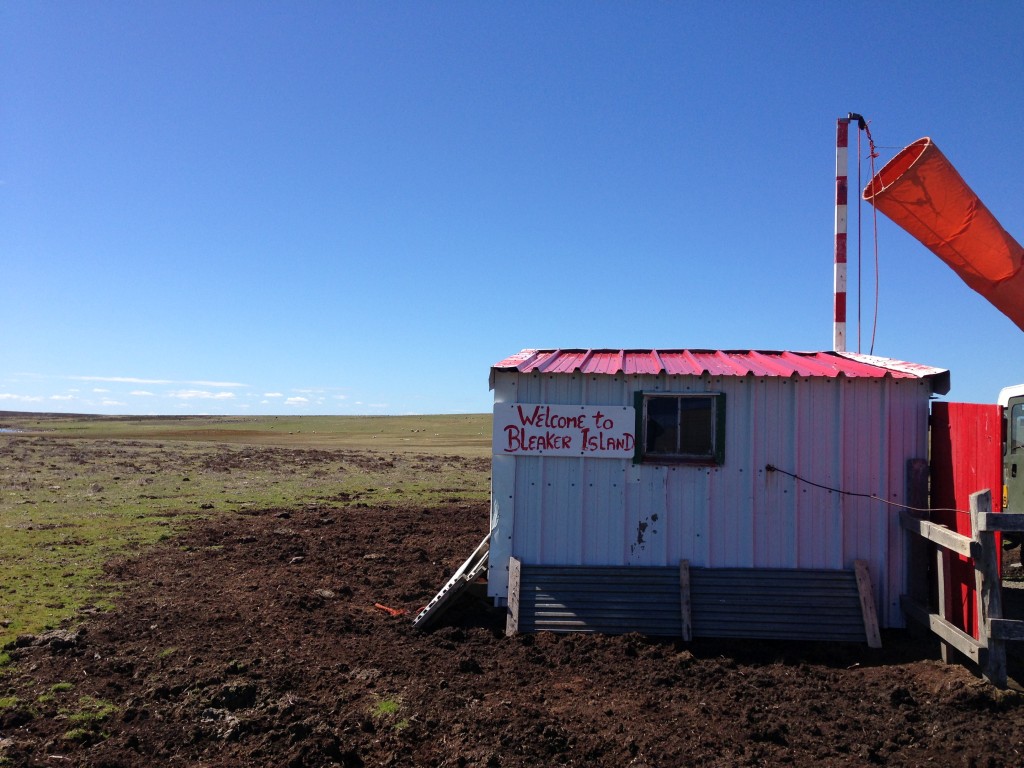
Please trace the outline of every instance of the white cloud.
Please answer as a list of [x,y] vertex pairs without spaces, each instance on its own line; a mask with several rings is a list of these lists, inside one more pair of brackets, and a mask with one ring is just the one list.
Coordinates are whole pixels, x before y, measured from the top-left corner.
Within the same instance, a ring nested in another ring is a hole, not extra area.
[[231,392],[212,392],[204,390],[180,390],[169,393],[169,397],[186,400],[193,399],[214,399],[221,400],[234,398],[235,394]]
[[41,402],[44,397],[38,396],[19,395],[10,393],[0,393],[0,400],[7,400],[25,402]]
[[199,380],[178,381],[163,379],[153,379],[137,377],[107,376],[86,376],[72,375],[65,378],[78,381],[86,381],[154,385],[162,385],[183,384],[200,387],[232,388],[247,387],[245,383]]
[[175,382],[169,380],[149,379],[130,377],[78,376],[73,375],[66,377],[72,380],[83,381],[91,381],[117,383],[148,384],[171,384]]
[[286,405],[306,405],[310,402],[308,398],[302,397],[288,397],[285,402]]
[[283,394],[278,392],[268,392],[264,393],[263,397],[268,398],[278,398],[283,397]]
[[74,395],[51,395],[49,399],[57,401],[70,401],[76,399]]
[[94,388],[90,391],[97,394],[103,394],[108,393],[111,391],[109,389],[103,388]]
[[135,396],[153,396],[154,393],[144,390],[132,390],[128,395]]

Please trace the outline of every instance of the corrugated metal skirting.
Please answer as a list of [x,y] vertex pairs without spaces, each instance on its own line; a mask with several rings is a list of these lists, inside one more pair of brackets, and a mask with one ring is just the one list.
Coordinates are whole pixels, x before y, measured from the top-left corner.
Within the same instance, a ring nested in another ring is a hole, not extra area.
[[[793,569],[689,568],[688,593],[692,637],[782,639],[865,643],[867,637],[855,571]],[[509,632],[586,632],[616,634],[635,632],[649,635],[683,637],[684,598],[679,567],[608,567],[527,565],[514,562],[509,605]]]
[[[514,630],[520,632],[591,632],[613,634],[636,632],[653,635],[682,636],[679,569],[668,567],[584,567],[531,566],[523,564],[519,572],[518,615]],[[514,614],[516,603],[514,597],[509,599]]]
[[854,571],[831,570],[729,569],[691,569],[691,606],[694,637],[786,639],[851,642],[866,642],[865,625]]

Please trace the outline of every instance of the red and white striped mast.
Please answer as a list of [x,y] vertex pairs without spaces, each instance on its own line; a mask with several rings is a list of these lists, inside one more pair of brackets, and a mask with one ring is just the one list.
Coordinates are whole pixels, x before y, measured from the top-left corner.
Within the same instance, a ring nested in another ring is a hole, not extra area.
[[833,349],[839,353],[847,350],[847,222],[848,198],[848,131],[851,120],[857,121],[859,129],[864,127],[864,117],[850,112],[846,118],[837,118],[836,150],[835,238],[834,243],[834,302]]

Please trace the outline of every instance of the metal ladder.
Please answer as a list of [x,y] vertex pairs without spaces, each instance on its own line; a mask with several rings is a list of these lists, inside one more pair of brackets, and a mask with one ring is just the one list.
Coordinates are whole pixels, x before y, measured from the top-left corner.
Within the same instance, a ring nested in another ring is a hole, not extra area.
[[448,607],[453,603],[455,598],[468,588],[487,568],[489,555],[489,544],[491,535],[489,532],[470,556],[460,567],[446,584],[418,615],[413,622],[414,629],[422,630],[437,620]]

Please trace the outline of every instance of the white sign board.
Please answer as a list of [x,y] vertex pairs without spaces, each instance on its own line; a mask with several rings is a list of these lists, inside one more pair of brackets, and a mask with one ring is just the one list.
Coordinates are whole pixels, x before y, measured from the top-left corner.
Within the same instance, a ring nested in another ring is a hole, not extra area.
[[494,405],[493,434],[493,454],[501,455],[583,456],[593,458],[633,458],[635,450],[635,408],[625,406],[544,405],[511,403],[503,403]]

